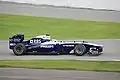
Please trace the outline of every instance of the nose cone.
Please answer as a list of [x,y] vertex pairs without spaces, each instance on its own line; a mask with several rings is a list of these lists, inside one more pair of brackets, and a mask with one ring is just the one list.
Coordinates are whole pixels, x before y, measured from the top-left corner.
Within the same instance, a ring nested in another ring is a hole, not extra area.
[[102,47],[104,46],[100,44],[90,43],[83,43],[86,44],[96,46]]

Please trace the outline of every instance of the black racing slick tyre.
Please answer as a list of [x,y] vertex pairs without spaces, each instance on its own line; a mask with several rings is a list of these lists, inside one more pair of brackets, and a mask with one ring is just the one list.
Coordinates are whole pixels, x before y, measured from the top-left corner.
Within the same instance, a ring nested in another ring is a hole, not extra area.
[[15,45],[13,49],[13,51],[16,56],[20,56],[25,54],[26,52],[26,48],[24,44],[20,43],[19,43]]
[[78,56],[83,56],[86,52],[86,47],[82,44],[78,44],[80,45],[76,45],[74,49],[75,54]]

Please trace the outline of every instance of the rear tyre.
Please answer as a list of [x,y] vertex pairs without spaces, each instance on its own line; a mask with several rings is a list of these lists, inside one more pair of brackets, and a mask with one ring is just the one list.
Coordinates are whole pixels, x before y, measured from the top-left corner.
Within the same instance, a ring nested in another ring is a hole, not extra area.
[[76,45],[74,49],[75,54],[78,56],[83,56],[86,52],[86,47],[82,44],[78,44],[80,45]]
[[25,55],[26,51],[26,48],[24,44],[20,43],[19,43],[15,45],[13,49],[14,54],[17,56]]

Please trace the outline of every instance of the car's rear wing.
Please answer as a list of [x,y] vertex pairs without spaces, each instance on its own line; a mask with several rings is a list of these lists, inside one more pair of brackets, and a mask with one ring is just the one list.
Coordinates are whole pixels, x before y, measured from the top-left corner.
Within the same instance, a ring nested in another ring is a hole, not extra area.
[[23,41],[24,39],[24,35],[22,34],[17,34],[13,35],[13,36],[9,38],[9,42],[12,43],[18,43]]

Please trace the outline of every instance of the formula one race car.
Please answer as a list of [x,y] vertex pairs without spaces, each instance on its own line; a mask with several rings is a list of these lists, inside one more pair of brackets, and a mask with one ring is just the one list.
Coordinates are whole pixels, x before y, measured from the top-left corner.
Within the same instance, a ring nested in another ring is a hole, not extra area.
[[101,54],[103,50],[103,46],[101,45],[90,43],[83,41],[68,41],[51,39],[51,36],[49,34],[37,36],[32,38],[29,40],[24,40],[24,35],[22,34],[15,34],[15,35],[9,38],[9,47],[12,51],[13,49],[14,54],[18,56],[20,55],[24,55],[32,52],[33,54],[37,52],[38,53],[46,53],[53,54],[51,53],[59,54],[63,54],[65,53],[70,54],[74,54],[78,56],[82,56],[86,54],[93,55],[91,56],[96,56]]

